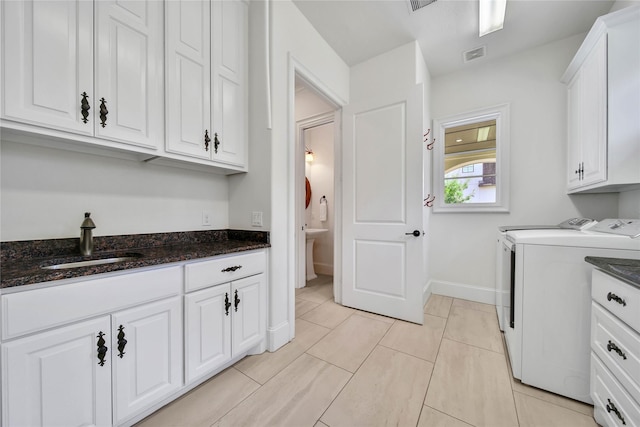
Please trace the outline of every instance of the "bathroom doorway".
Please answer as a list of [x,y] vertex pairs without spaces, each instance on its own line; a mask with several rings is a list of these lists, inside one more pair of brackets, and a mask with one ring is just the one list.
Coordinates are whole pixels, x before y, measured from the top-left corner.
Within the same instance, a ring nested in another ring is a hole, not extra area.
[[294,113],[296,124],[296,231],[296,271],[295,294],[299,295],[315,288],[322,289],[323,297],[328,297],[333,301],[339,299],[340,293],[336,288],[339,283],[339,249],[341,236],[339,208],[341,195],[337,177],[339,169],[339,156],[340,122],[339,107],[301,76],[296,73],[295,84]]

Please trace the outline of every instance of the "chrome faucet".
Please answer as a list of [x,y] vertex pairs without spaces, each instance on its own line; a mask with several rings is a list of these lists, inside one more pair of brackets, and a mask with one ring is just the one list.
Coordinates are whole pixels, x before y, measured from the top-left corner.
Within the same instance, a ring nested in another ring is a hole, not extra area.
[[79,245],[81,254],[84,256],[91,256],[93,249],[93,242],[92,229],[97,228],[93,221],[90,217],[90,212],[85,212],[85,218],[81,226],[81,232]]

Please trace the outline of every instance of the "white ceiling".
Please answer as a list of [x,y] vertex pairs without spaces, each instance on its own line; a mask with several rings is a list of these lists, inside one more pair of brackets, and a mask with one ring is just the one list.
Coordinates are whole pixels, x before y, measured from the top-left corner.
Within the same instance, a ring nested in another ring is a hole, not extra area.
[[[478,38],[478,0],[439,0],[415,12],[411,12],[408,0],[292,0],[321,35],[348,65],[353,65],[414,40],[418,40],[432,77],[449,73],[480,62],[488,61],[588,31],[598,16],[608,13],[615,0],[508,0],[504,29]],[[479,47],[486,44],[487,56],[465,64],[463,60],[463,52]]]

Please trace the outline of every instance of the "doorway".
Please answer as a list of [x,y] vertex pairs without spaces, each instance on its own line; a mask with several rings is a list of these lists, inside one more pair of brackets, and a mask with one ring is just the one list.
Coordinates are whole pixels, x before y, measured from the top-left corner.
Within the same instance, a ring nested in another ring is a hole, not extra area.
[[312,286],[321,285],[327,289],[327,283],[332,283],[331,301],[339,302],[341,298],[339,290],[341,229],[340,224],[340,203],[339,172],[340,108],[305,78],[296,73],[295,80],[294,115],[296,124],[295,143],[296,194],[295,199],[296,225],[296,267],[295,294],[301,293],[308,283]]

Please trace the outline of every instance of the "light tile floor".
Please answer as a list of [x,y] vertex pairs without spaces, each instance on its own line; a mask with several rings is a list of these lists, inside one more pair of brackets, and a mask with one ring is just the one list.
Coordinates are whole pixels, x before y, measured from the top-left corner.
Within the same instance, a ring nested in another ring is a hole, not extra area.
[[333,302],[331,277],[321,276],[296,291],[296,338],[276,352],[249,356],[139,423],[138,427],[163,426],[281,426],[288,427],[385,426],[389,425],[426,427],[489,426],[529,426],[550,427],[595,426],[591,406],[524,385],[511,377],[494,306],[435,295],[425,305],[425,323],[421,326],[340,306]]

